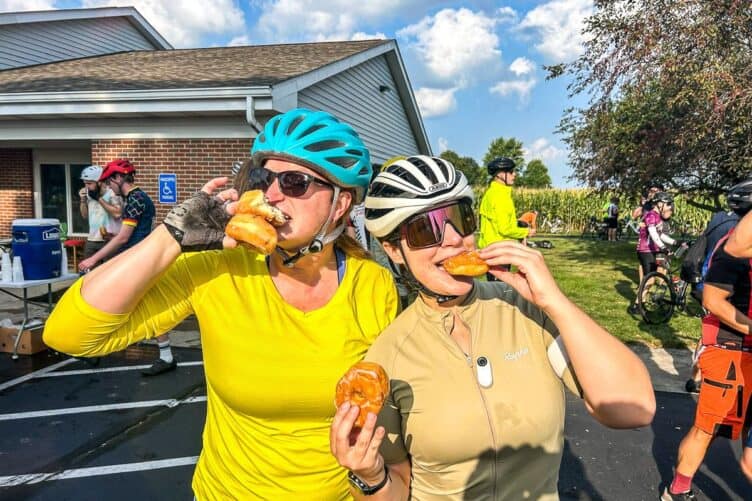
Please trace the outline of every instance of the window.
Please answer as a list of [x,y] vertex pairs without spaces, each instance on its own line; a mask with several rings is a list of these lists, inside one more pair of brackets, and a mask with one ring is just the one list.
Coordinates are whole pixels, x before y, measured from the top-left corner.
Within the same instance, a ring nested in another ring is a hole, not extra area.
[[61,227],[69,233],[88,233],[88,225],[86,220],[80,215],[78,191],[84,186],[80,178],[81,171],[89,164],[63,164],[43,163],[39,167],[41,190],[42,218],[55,218],[61,222]]

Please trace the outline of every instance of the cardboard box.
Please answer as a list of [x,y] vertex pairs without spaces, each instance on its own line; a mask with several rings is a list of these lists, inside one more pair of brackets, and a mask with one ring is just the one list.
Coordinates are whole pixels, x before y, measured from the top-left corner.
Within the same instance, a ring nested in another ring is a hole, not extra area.
[[[40,325],[23,331],[17,352],[20,355],[32,355],[48,348],[43,342],[42,337],[43,326]],[[0,352],[13,353],[13,348],[18,332],[18,328],[10,328],[0,327]]]

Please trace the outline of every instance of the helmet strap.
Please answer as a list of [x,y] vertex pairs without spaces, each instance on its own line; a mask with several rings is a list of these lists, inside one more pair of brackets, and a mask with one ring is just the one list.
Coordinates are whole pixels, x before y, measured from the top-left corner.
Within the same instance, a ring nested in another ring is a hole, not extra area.
[[331,233],[327,234],[327,230],[333,219],[336,208],[336,202],[341,191],[339,186],[333,185],[333,193],[330,211],[326,221],[321,227],[316,235],[307,245],[297,250],[298,251],[291,255],[278,246],[277,251],[283,257],[283,265],[287,267],[292,267],[301,258],[306,255],[321,252],[326,245],[334,241],[344,232],[345,226],[344,222],[335,228]]

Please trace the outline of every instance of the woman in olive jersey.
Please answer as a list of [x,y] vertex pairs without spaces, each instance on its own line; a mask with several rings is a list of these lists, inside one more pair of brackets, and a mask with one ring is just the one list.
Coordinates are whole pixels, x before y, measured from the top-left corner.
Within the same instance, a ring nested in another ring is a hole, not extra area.
[[419,293],[419,297],[380,335],[365,358],[383,365],[390,378],[390,392],[378,418],[371,413],[359,434],[351,429],[360,409],[344,403],[335,415],[330,438],[332,450],[339,463],[348,468],[354,496],[360,499],[470,499],[557,499],[557,479],[562,454],[565,405],[564,386],[583,397],[590,413],[600,422],[615,429],[648,425],[655,413],[655,400],[648,372],[638,357],[576,306],[559,289],[539,252],[514,241],[493,242],[478,252],[498,281],[491,282],[449,275],[442,266],[443,261],[474,246],[475,216],[472,209],[473,193],[463,174],[442,158],[415,156],[396,161],[382,169],[370,186],[366,202],[366,228],[381,241],[391,260],[400,267],[403,276]]
[[[348,499],[346,472],[328,452],[328,436],[337,379],[352,364],[362,358],[370,344],[396,315],[398,300],[391,274],[368,258],[361,246],[341,233],[351,204],[361,202],[372,173],[368,151],[354,130],[328,113],[298,109],[273,117],[254,141],[252,156],[236,176],[236,189],[226,189],[227,178],[212,179],[199,193],[174,209],[157,229],[140,244],[95,269],[70,288],[46,323],[44,342],[58,350],[78,356],[96,356],[120,350],[137,341],[165,333],[190,314],[195,314],[200,325],[207,394],[207,416],[203,434],[203,445],[192,483],[197,500],[258,499]],[[223,233],[240,191],[262,188],[270,204],[283,211],[287,222],[277,229],[278,249],[267,258],[244,249]]]

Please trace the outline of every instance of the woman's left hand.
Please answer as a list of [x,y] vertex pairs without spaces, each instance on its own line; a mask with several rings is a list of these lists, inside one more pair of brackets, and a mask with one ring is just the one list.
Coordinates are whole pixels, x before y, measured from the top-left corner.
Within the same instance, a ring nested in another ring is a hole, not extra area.
[[[527,300],[544,310],[561,302],[564,296],[555,281],[540,252],[514,241],[498,241],[478,251],[479,256],[490,266],[489,272],[498,279],[508,284]],[[517,271],[506,271],[509,264],[516,267]]]

